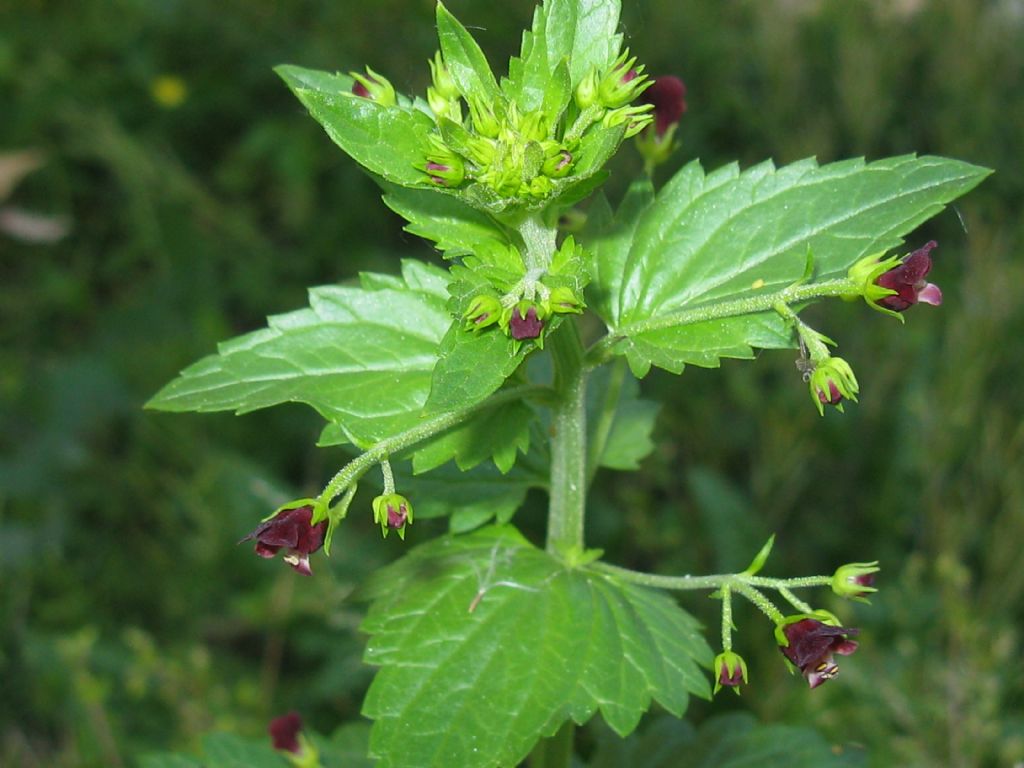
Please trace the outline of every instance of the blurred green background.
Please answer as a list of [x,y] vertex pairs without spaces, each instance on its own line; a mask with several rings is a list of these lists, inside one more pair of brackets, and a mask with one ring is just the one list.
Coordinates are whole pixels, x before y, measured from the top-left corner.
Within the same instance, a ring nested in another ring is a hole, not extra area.
[[[47,163],[22,181],[0,207],[63,217],[69,233],[57,243],[25,242],[0,231],[0,766],[129,766],[146,750],[191,748],[211,728],[260,736],[269,717],[295,707],[323,732],[355,718],[371,672],[359,663],[361,605],[345,599],[371,569],[403,551],[396,536],[381,543],[368,514],[353,516],[308,581],[234,543],[282,499],[315,492],[343,460],[341,453],[314,448],[319,419],[298,405],[246,416],[173,416],[140,410],[157,388],[224,338],[261,326],[264,316],[301,306],[306,286],[348,279],[361,269],[395,271],[399,257],[438,258],[381,205],[375,185],[327,139],[270,70],[278,62],[345,71],[368,64],[406,91],[424,91],[435,44],[431,1],[124,0],[0,3],[0,154],[34,148]],[[926,152],[952,156],[997,169],[992,179],[915,235],[909,244],[939,239],[934,279],[944,289],[946,304],[909,311],[905,327],[859,306],[830,303],[808,313],[857,369],[862,402],[819,419],[787,353],[764,353],[756,362],[647,377],[643,390],[667,403],[644,472],[602,474],[589,519],[589,541],[622,565],[675,573],[740,569],[771,531],[780,537],[768,572],[784,576],[830,571],[842,561],[881,559],[883,589],[871,608],[820,600],[863,631],[861,651],[843,663],[842,678],[812,693],[785,673],[766,621],[740,608],[738,648],[750,664],[751,684],[741,700],[693,703],[690,718],[744,705],[767,721],[812,724],[837,743],[863,747],[876,766],[1009,766],[1024,759],[1024,668],[1019,657],[1024,609],[1024,433],[1020,382],[1024,374],[1024,220],[1024,1],[1013,0],[626,0],[624,27],[628,42],[653,73],[679,73],[690,88],[677,163],[699,156],[709,169],[723,163]],[[516,48],[533,4],[453,1],[448,5],[478,36],[498,70]],[[641,163],[628,146],[614,163],[613,199]],[[534,497],[519,519],[537,537],[542,499]],[[714,626],[714,604],[690,595],[683,604]],[[427,523],[410,530],[412,544],[443,529]]]

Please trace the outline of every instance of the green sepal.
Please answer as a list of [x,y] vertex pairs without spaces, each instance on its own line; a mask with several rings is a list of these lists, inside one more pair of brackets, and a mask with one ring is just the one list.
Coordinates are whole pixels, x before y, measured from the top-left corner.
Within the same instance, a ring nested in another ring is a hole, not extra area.
[[[745,685],[748,681],[748,675],[747,666],[744,659],[738,654],[728,649],[715,657],[713,668],[715,682],[713,690],[713,695],[717,694],[722,687],[721,681],[721,673],[724,668],[729,678],[733,676],[738,667],[742,673],[742,681]],[[732,687],[736,694],[740,696],[740,689],[738,685]]]
[[762,569],[768,558],[772,550],[775,539],[775,534],[772,534],[756,555],[747,568],[743,573],[744,574],[752,576],[756,574]]
[[828,611],[823,609],[817,609],[809,613],[804,613],[791,615],[784,617],[782,621],[777,624],[774,631],[774,635],[780,647],[789,647],[789,640],[785,635],[783,630],[787,626],[806,619],[811,619],[829,626],[842,627],[842,623],[835,615]]
[[904,315],[877,303],[882,299],[892,295],[896,295],[898,291],[881,286],[876,282],[881,275],[898,266],[902,262],[902,258],[896,255],[885,258],[885,251],[868,256],[855,263],[848,271],[848,279],[859,287],[858,291],[843,298],[850,301],[861,295],[870,308],[905,322]]
[[831,583],[831,588],[836,595],[859,602],[870,604],[869,600],[865,597],[865,593],[873,593],[879,590],[869,585],[861,585],[851,581],[861,576],[873,574],[879,572],[878,561],[862,563],[851,563],[840,566],[833,575]]

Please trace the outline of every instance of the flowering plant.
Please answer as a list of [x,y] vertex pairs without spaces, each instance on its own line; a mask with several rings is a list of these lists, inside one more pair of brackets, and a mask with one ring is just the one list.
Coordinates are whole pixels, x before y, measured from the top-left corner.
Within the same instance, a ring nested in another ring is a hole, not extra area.
[[[688,365],[717,367],[723,358],[752,359],[757,349],[798,349],[797,367],[819,412],[856,400],[860,388],[850,363],[831,354],[835,343],[798,316],[806,305],[826,298],[858,298],[894,316],[918,302],[939,303],[939,289],[927,282],[932,242],[904,258],[886,256],[910,231],[985,178],[987,170],[947,158],[906,156],[819,165],[811,158],[778,169],[769,161],[743,171],[733,164],[709,173],[693,160],[657,189],[653,172],[672,157],[686,89],[677,77],[651,78],[621,42],[618,0],[546,0],[500,81],[469,31],[439,3],[436,16],[441,49],[429,63],[432,84],[422,97],[400,94],[380,71],[342,75],[283,65],[277,71],[331,138],[382,186],[385,204],[408,221],[407,230],[433,242],[447,266],[405,260],[398,275],[363,273],[358,283],[314,288],[308,308],[271,318],[268,327],[225,344],[159,392],[149,406],[174,411],[252,410],[286,402],[306,402],[326,419],[320,446],[346,445],[354,455],[313,498],[289,502],[247,536],[265,558],[287,547],[286,563],[309,576],[309,557],[340,537],[361,480],[379,465],[384,489],[364,511],[387,533],[414,538],[417,520],[449,514],[451,534],[420,544],[376,576],[367,620],[366,662],[379,668],[362,710],[374,723],[368,750],[384,766],[509,766],[533,753],[537,765],[570,765],[574,727],[599,712],[614,732],[627,736],[654,701],[681,717],[690,697],[749,682],[747,664],[733,649],[732,599],[738,596],[755,604],[774,626],[782,655],[815,687],[837,675],[835,656],[854,652],[856,631],[797,596],[796,589],[831,586],[838,595],[864,600],[876,563],[844,566],[835,574],[776,579],[759,575],[772,548],[770,540],[745,571],[711,576],[667,576],[635,572],[604,561],[584,540],[588,488],[599,468],[633,468],[648,453],[656,411],[628,382],[657,367],[677,375]],[[664,590],[707,590],[721,604],[721,652],[717,657],[695,621]],[[610,158],[633,137],[647,170],[614,206],[600,190]],[[532,545],[510,522],[532,487],[550,496],[544,548]],[[454,474],[459,479],[425,486],[424,473]],[[766,591],[797,611],[787,618]]]

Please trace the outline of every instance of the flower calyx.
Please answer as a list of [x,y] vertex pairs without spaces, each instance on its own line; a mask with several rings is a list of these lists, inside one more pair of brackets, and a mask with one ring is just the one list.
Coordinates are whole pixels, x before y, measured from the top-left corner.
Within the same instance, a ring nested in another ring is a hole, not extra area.
[[282,507],[237,543],[255,539],[255,553],[262,558],[272,558],[283,548],[289,550],[283,560],[298,572],[307,576],[312,574],[309,562],[309,555],[321,549],[328,526],[328,520],[322,520],[315,525],[311,524],[313,516],[313,500],[307,499],[292,503],[298,505]]
[[644,74],[645,67],[637,64],[637,57],[631,56],[627,47],[619,56],[597,84],[596,93],[596,102],[608,109],[617,109],[626,105],[633,101],[643,93],[651,84],[650,78]]
[[917,303],[924,303],[937,306],[942,304],[942,293],[937,285],[927,282],[926,278],[932,267],[931,251],[937,247],[937,242],[933,240],[903,257],[893,256],[885,258],[883,254],[874,254],[858,261],[848,272],[848,278],[859,287],[855,295],[862,295],[869,306],[884,313],[896,316]]
[[739,696],[740,692],[740,685],[748,683],[747,667],[744,658],[729,649],[716,656],[713,666],[715,678],[713,693],[717,694],[722,687],[731,687]]
[[840,566],[835,572],[831,581],[831,588],[836,595],[861,602],[868,603],[868,595],[877,591],[874,587],[875,578],[874,574],[880,571],[877,561],[863,563],[851,563]]
[[375,101],[385,107],[391,107],[397,105],[397,96],[393,85],[383,76],[367,67],[365,75],[355,72],[349,72],[354,81],[352,92],[357,96]]
[[382,535],[386,538],[391,530],[396,531],[401,539],[404,540],[406,526],[413,523],[413,508],[408,499],[398,493],[387,493],[376,497],[373,501],[372,506],[375,522],[381,525]]
[[857,648],[859,643],[848,638],[858,635],[859,629],[842,627],[836,617],[826,611],[816,611],[811,614],[801,614],[785,617],[776,627],[775,636],[782,654],[794,669],[798,669],[805,678],[812,689],[837,676],[839,666],[834,660],[834,655],[851,655]]
[[686,111],[686,86],[680,78],[669,75],[655,78],[653,84],[642,96],[643,101],[653,105],[653,123],[649,124],[636,138],[636,146],[645,162],[645,166],[649,174],[656,167],[666,162],[677,146],[674,137],[681,118]]
[[839,412],[843,412],[844,399],[856,402],[859,385],[852,369],[846,361],[837,356],[829,356],[819,361],[809,360],[799,360],[797,364],[809,386],[810,395],[820,415],[824,415],[824,405],[834,406]]

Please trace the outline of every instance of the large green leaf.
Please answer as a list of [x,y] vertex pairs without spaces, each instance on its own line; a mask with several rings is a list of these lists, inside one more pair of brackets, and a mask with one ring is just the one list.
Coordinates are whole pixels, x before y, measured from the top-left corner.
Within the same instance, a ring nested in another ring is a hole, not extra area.
[[365,168],[388,181],[405,186],[429,188],[430,184],[421,169],[430,147],[426,137],[433,129],[432,119],[420,109],[405,105],[384,106],[371,99],[356,96],[348,90],[337,90],[344,81],[337,76],[284,64],[275,70],[284,80],[313,117],[322,124],[330,138]]
[[511,527],[495,527],[460,537],[444,537],[417,548],[399,562],[378,573],[368,591],[376,597],[362,628],[371,635],[364,659],[380,668],[364,702],[364,714],[374,720],[370,749],[382,768],[514,766],[541,736],[552,735],[567,718],[582,724],[598,711],[619,735],[629,734],[654,699],[677,716],[685,710],[690,694],[709,696],[709,684],[698,664],[710,664],[711,653],[694,620],[667,597],[583,568],[572,569],[530,544]]
[[363,287],[327,286],[310,290],[310,308],[270,318],[268,328],[221,344],[218,353],[195,363],[153,397],[147,407],[172,411],[207,411],[232,410],[241,413],[285,402],[307,402],[330,421],[337,423],[355,444],[363,446],[418,423],[430,389],[432,371],[438,359],[438,348],[452,320],[446,308],[448,274],[443,269],[407,260],[401,279],[375,275],[365,276]]
[[587,386],[587,422],[590,435],[588,443],[600,449],[600,455],[590,457],[600,466],[623,470],[637,469],[640,461],[654,449],[651,436],[660,407],[659,403],[640,398],[638,381],[627,374],[620,362],[615,365],[599,367],[591,374]]
[[491,457],[500,471],[507,472],[515,462],[518,452],[526,453],[529,448],[531,424],[535,415],[534,410],[520,400],[500,407],[486,410],[478,414],[472,419],[432,438],[417,448],[413,458],[413,470],[418,474],[428,471],[454,458],[460,470],[468,470]]
[[504,111],[501,107],[504,100],[496,80],[483,52],[472,36],[458,20],[441,3],[437,3],[436,16],[439,41],[445,64],[454,82],[463,96],[481,99],[494,109]]
[[405,228],[408,232],[434,241],[438,249],[444,252],[445,258],[453,258],[474,253],[481,244],[491,240],[504,245],[512,242],[508,233],[494,218],[484,211],[475,209],[457,197],[437,190],[421,190],[388,185],[383,199],[386,205],[410,222]]
[[515,341],[494,328],[477,334],[464,330],[461,321],[455,320],[439,345],[440,358],[434,371],[427,407],[433,410],[445,411],[474,404],[483,400],[499,388],[516,369],[532,348],[532,344],[524,344],[517,350]]
[[820,166],[811,158],[777,169],[768,161],[741,173],[733,164],[706,175],[697,161],[686,166],[660,192],[642,216],[621,272],[606,271],[604,290],[618,295],[606,320],[616,329],[689,306],[783,287],[803,276],[808,248],[814,254],[816,279],[844,271],[863,256],[897,247],[908,232],[943,209],[944,205],[977,185],[990,171],[949,158],[905,156],[868,163],[858,159]]
[[599,730],[597,748],[588,768],[836,768],[860,764],[859,754],[834,748],[818,733],[807,728],[758,724],[753,716],[743,713],[733,713],[712,718],[696,728],[684,721],[665,716],[659,717],[639,734],[623,740],[607,730]]

